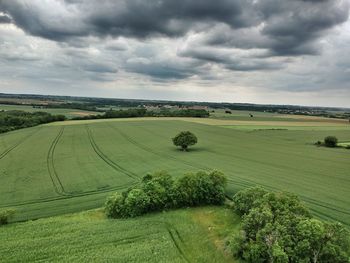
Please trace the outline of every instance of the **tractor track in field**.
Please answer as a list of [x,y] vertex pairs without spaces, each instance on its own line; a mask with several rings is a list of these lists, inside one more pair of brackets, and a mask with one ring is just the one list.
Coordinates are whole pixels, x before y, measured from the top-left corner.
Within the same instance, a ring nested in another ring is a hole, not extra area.
[[0,161],[3,158],[9,153],[25,141],[30,137],[34,135],[36,133],[41,129],[41,127],[37,129],[33,132],[27,136],[26,136],[20,140],[12,146],[10,147],[0,154]]
[[54,161],[54,155],[55,149],[64,131],[65,126],[62,126],[57,135],[51,144],[49,150],[47,154],[47,167],[50,178],[55,190],[56,194],[60,195],[61,196],[65,196],[70,195],[70,194],[66,192],[62,183],[55,168]]
[[108,188],[106,188],[102,190],[94,190],[76,193],[74,194],[63,195],[56,197],[52,197],[36,199],[29,200],[24,202],[20,202],[8,203],[4,205],[0,205],[0,208],[11,207],[16,207],[26,205],[32,205],[42,203],[46,203],[54,201],[58,201],[65,200],[73,198],[82,197],[99,194],[106,193],[118,190],[125,189],[126,187],[130,187],[139,184],[135,182],[135,183],[126,184]]
[[[57,145],[64,132],[64,125],[58,133],[51,144],[46,158],[47,167],[51,182],[52,182],[55,193],[59,196],[55,197],[41,198],[29,200],[24,202],[18,202],[8,203],[5,205],[0,205],[0,207],[19,206],[35,204],[61,200],[98,194],[103,193],[111,192],[117,190],[124,189],[128,187],[134,186],[138,184],[139,179],[134,173],[130,172],[116,164],[107,157],[101,152],[96,144],[94,144],[95,148],[94,149],[101,158],[110,165],[116,170],[125,174],[135,180],[137,179],[137,182],[128,183],[116,186],[107,187],[102,189],[84,191],[68,192],[66,191],[60,178],[55,168],[54,161],[54,153]],[[26,139],[35,133],[33,133],[25,138]],[[18,147],[19,143],[12,148]],[[88,138],[93,140],[92,136]],[[21,142],[25,141],[23,139]]]
[[85,125],[86,131],[87,131],[89,140],[92,147],[96,154],[107,164],[115,170],[122,173],[131,178],[134,180],[139,180],[140,178],[134,173],[124,168],[112,160],[100,150],[99,146],[96,143],[92,135],[92,133],[88,125]]
[[138,148],[143,150],[149,153],[151,153],[160,157],[175,161],[180,162],[189,166],[193,168],[204,170],[211,170],[210,168],[203,166],[199,165],[195,165],[190,162],[183,160],[181,160],[177,158],[167,154],[158,152],[136,141],[116,127],[109,125],[109,127],[116,131],[125,139],[129,142],[134,145]]
[[[167,232],[168,232],[171,239],[179,253],[181,255],[185,262],[191,263],[190,262],[192,261],[189,260],[184,252],[181,247],[180,243],[184,242],[183,241],[179,235],[178,231],[176,229],[175,231],[167,227]],[[179,239],[180,241],[179,243],[176,239]]]
[[[123,137],[128,141],[133,144],[139,148],[156,155],[164,158],[164,157],[169,159],[183,163],[194,168],[208,171],[212,170],[210,168],[202,165],[197,165],[178,159],[175,157],[164,154],[157,152],[142,144],[134,140],[129,136],[121,131],[117,128],[113,126],[109,125],[110,127],[118,132]],[[350,212],[340,209],[323,202],[306,196],[300,195],[298,195],[302,200],[311,204],[338,212],[343,214],[350,215]],[[231,179],[228,179],[228,182],[241,185],[243,187],[250,187],[258,185],[260,185],[268,189],[275,191],[279,190],[279,189],[269,186],[258,183],[253,182],[249,180],[241,178],[240,181]]]
[[185,246],[185,242],[184,240],[176,228],[168,222],[156,220],[151,222],[163,225],[169,236],[174,245],[185,262],[189,263],[191,262],[185,252],[182,248],[182,246]]

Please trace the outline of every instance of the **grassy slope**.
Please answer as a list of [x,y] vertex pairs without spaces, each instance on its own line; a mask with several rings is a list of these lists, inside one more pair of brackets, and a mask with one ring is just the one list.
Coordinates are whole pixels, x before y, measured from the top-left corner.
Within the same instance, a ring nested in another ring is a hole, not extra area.
[[234,262],[231,256],[225,253],[225,238],[237,230],[239,219],[230,210],[220,207],[208,207],[204,208],[185,209],[153,214],[133,219],[121,220],[107,220],[101,211],[96,210],[81,213],[14,224],[2,227],[0,233],[0,239],[7,241],[0,243],[1,260],[8,262],[18,262],[19,258],[23,262],[35,261],[66,262]]
[[22,105],[12,105],[0,104],[0,111],[3,110],[7,111],[12,110],[20,110],[28,112],[36,112],[40,111],[43,112],[47,112],[54,115],[60,115],[60,114],[64,115],[68,118],[79,117],[87,115],[93,115],[100,114],[99,112],[87,111],[76,109],[46,108],[38,109],[40,108],[33,108],[32,106]]
[[[229,178],[228,192],[231,194],[240,189],[257,184],[273,189],[284,189],[298,194],[319,217],[330,219],[335,219],[350,225],[350,195],[349,191],[350,183],[348,175],[350,151],[343,149],[330,149],[322,147],[315,147],[312,143],[323,138],[331,132],[321,128],[333,125],[340,129],[332,131],[341,141],[350,141],[350,131],[349,126],[322,122],[317,130],[271,130],[249,131],[229,129],[216,126],[222,124],[222,120],[198,119],[188,119],[150,118],[148,119],[81,121],[65,122],[27,129],[0,135],[0,192],[2,197],[0,207],[9,206],[15,207],[19,211],[16,220],[20,220],[77,211],[97,207],[102,205],[108,193],[137,182],[138,178],[146,173],[164,169],[177,176],[187,171],[207,170],[215,168],[223,171]],[[182,130],[192,130],[199,138],[199,143],[188,153],[179,152],[171,144],[170,138]]]

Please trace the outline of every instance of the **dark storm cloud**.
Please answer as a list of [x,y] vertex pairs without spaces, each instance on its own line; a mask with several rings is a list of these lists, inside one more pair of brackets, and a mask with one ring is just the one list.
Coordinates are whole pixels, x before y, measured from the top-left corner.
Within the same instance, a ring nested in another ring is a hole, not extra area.
[[262,12],[264,18],[265,24],[262,30],[262,35],[266,36],[271,40],[269,48],[277,55],[283,55],[316,54],[318,48],[314,43],[326,30],[344,22],[348,19],[349,13],[349,2],[340,0],[296,0],[292,1],[272,0],[259,1],[258,7]]
[[[250,0],[200,0],[196,1],[190,0],[175,1],[171,0],[159,0],[143,1],[139,0],[97,1],[85,1],[79,0],[42,2],[37,0],[28,1],[24,0],[1,0],[0,5],[0,11],[10,14],[17,26],[21,28],[30,34],[54,40],[69,42],[71,38],[93,35],[102,37],[107,36],[123,36],[141,38],[156,36],[182,36],[192,30],[205,32],[217,24],[226,24],[230,33],[225,32],[221,35],[213,35],[211,39],[207,39],[208,44],[236,47],[245,49],[254,48],[264,48],[270,50],[272,55],[282,56],[313,55],[318,53],[316,42],[326,30],[347,20],[349,13],[349,2],[342,0],[262,0],[258,1]],[[2,16],[4,20],[8,21],[9,16]]]
[[186,61],[188,62],[171,60],[167,61],[164,60],[160,61],[152,61],[147,59],[141,58],[138,58],[127,61],[124,67],[125,71],[148,75],[156,79],[184,79],[200,73],[201,71],[202,62],[194,61]]
[[[318,41],[328,34],[329,30],[347,20],[349,15],[349,0],[187,0],[103,0],[99,1],[81,0],[0,0],[0,23],[13,23],[29,35],[52,40],[57,42],[63,57],[58,64],[88,72],[94,79],[99,80],[99,73],[114,76],[118,70],[146,75],[156,79],[182,80],[197,75],[203,78],[211,74],[202,70],[203,66],[210,70],[212,65],[218,66],[216,70],[226,69],[240,72],[278,70],[286,68],[288,62],[284,57],[295,57],[305,55],[318,55],[322,52]],[[96,45],[98,48],[96,58],[89,52],[89,47]],[[154,48],[149,50],[145,48],[138,49],[134,46],[147,46],[150,41]],[[178,46],[172,45],[173,40],[178,42]],[[9,54],[7,60],[14,59]],[[161,45],[168,45],[172,48],[166,48]],[[98,47],[100,41],[104,43]],[[130,43],[135,44],[131,48]]]
[[16,24],[30,34],[50,39],[61,41],[74,36],[91,35],[98,35],[102,36],[109,35],[117,36],[122,35],[136,37],[145,37],[156,35],[176,36],[185,34],[189,30],[194,28],[202,23],[223,22],[235,27],[244,27],[249,26],[256,22],[251,14],[253,12],[251,0],[219,0],[215,1],[209,0],[203,0],[195,1],[189,0],[175,1],[171,0],[151,1],[130,0],[108,1],[56,1],[48,2],[17,0],[1,0],[0,5],[0,10],[10,13]]
[[195,59],[212,62],[219,64],[228,69],[236,71],[246,71],[269,70],[275,70],[284,68],[284,64],[279,61],[271,61],[258,59],[254,57],[252,58],[243,55],[239,56],[239,55],[232,54],[228,51],[213,49],[194,48],[192,49],[187,49],[179,53],[180,56],[195,58]]
[[5,14],[1,14],[0,12],[0,24],[11,23],[12,21],[11,17],[10,17],[7,15]]

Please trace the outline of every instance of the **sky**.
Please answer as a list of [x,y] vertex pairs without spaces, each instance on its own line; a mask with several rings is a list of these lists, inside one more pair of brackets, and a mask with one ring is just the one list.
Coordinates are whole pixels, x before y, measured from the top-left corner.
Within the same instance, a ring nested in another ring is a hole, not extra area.
[[147,99],[228,102],[271,104],[286,104],[320,106],[350,107],[350,22],[349,18],[350,0],[155,0],[0,0],[0,93],[15,93]]

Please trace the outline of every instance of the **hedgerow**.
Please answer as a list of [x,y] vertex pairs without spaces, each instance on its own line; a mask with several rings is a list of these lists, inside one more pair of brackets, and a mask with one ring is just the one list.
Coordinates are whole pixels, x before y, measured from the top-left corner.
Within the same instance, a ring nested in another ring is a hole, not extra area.
[[142,179],[141,184],[121,193],[116,193],[108,197],[105,206],[105,211],[107,216],[113,218],[120,218],[135,217],[153,211],[160,211],[166,209],[192,206],[207,205],[211,204],[218,205],[222,204],[225,200],[225,194],[226,178],[221,172],[215,171],[208,173],[204,172],[190,173],[186,174],[178,179],[174,179],[165,171],[147,175]]

